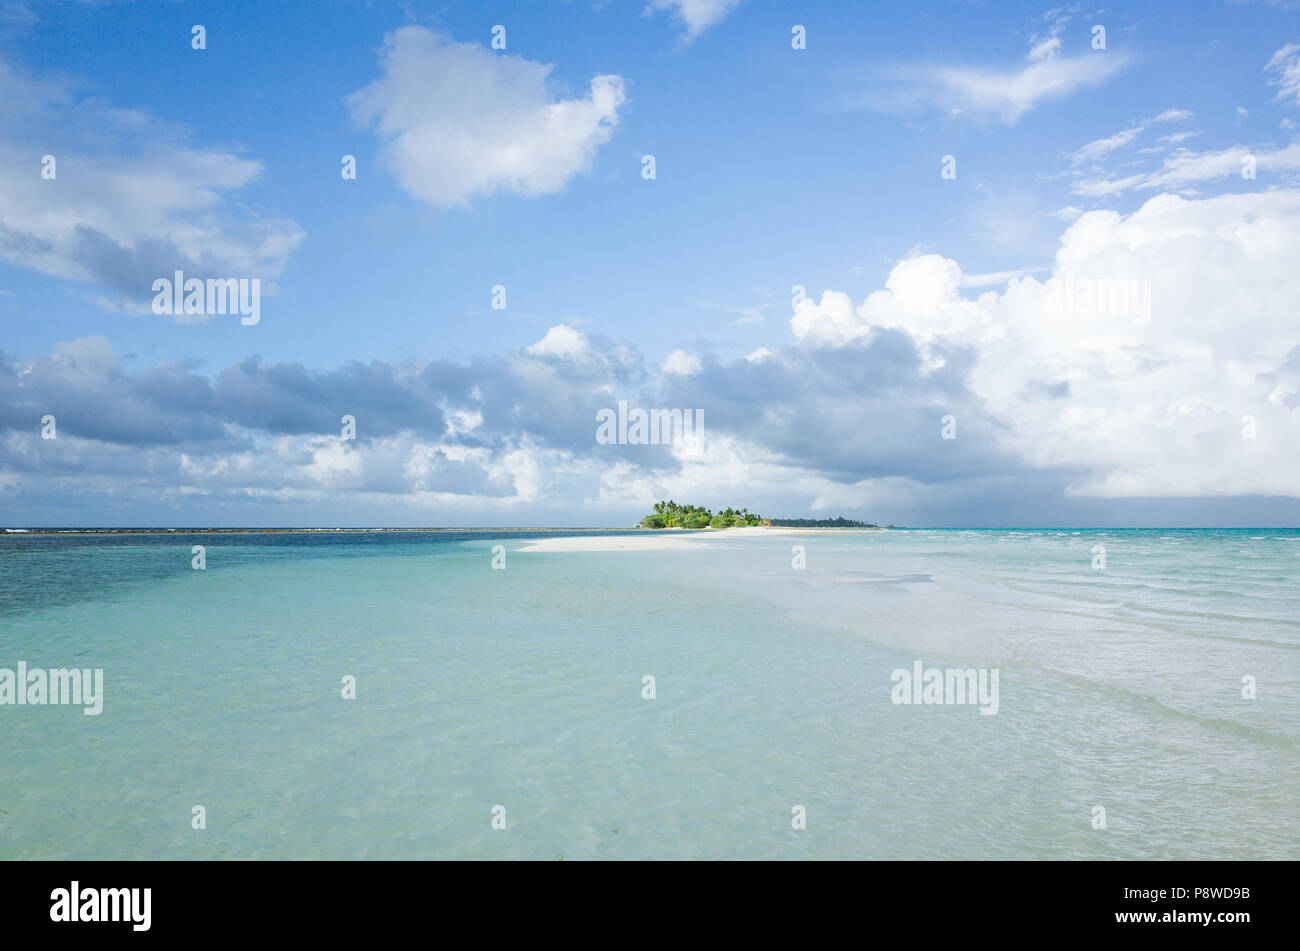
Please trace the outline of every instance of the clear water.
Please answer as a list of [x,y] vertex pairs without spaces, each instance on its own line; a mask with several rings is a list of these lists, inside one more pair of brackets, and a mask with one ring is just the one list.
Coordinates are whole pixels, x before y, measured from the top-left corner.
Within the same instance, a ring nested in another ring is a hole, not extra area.
[[[1064,858],[1300,858],[1300,531],[1077,531],[1062,530],[715,535],[693,552],[520,553],[520,535],[7,536],[0,538],[0,667],[103,667],[104,712],[91,718],[75,707],[0,707],[0,859],[45,858]],[[924,665],[999,669],[999,713],[983,717],[976,706],[892,704],[892,670]],[[207,544],[207,570],[190,569],[192,543]],[[791,545],[807,547],[807,569],[791,569]],[[508,549],[506,570],[491,569],[491,545]],[[207,830],[191,829],[193,805],[206,807]],[[343,676],[357,677],[357,699],[341,698]],[[1095,544],[1106,545],[1106,570],[1091,567]],[[807,829],[791,828],[793,806],[806,808]],[[645,674],[656,677],[656,699],[641,699]],[[1241,698],[1245,675],[1257,678],[1257,698]],[[506,829],[491,828],[493,806],[505,806]],[[1092,828],[1095,805],[1106,808],[1106,829]]]

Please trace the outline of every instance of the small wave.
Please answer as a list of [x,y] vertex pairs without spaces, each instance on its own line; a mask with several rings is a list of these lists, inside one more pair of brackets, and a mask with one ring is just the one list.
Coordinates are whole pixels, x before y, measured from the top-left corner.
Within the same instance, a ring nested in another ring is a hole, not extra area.
[[1146,693],[1122,685],[1098,681],[1047,666],[1040,668],[1089,693],[1112,697],[1136,706],[1148,707],[1168,716],[1191,722],[1203,727],[1239,737],[1249,738],[1292,749],[1297,747],[1296,739],[1290,735],[1277,733],[1228,719],[1204,716],[1196,713],[1179,709]]
[[[1149,619],[1165,616],[1172,618],[1194,618],[1200,620],[1222,621],[1236,624],[1251,623],[1300,627],[1300,621],[1289,618],[1277,617],[1250,616],[1212,612],[1182,611],[1170,608],[1154,608],[1138,602],[1128,601],[1116,606],[1117,608],[1134,612],[1137,616]],[[1300,644],[1263,639],[1241,637],[1234,635],[1209,635],[1180,629],[1175,632],[1190,636],[1247,641],[1300,650]]]

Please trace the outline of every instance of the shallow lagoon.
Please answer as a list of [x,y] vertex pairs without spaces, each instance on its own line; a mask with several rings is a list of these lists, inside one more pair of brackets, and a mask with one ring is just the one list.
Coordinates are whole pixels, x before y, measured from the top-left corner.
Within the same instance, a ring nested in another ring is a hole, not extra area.
[[[1297,858],[1300,798],[1300,614],[1296,584],[1300,531],[1075,531],[1068,530],[710,533],[692,550],[526,552],[520,535],[208,536],[205,571],[190,569],[190,536],[0,538],[0,665],[104,668],[104,713],[86,718],[77,707],[0,707],[0,858],[421,858]],[[918,662],[939,667],[995,668],[1001,673],[998,714],[986,717],[977,706],[892,704],[892,672]],[[494,544],[506,547],[506,570],[491,569]],[[1094,544],[1107,547],[1106,570],[1092,569]],[[1242,676],[1257,678],[1256,699],[1242,699]],[[792,569],[792,545],[804,545],[807,568]],[[356,677],[356,700],[342,699],[342,677]],[[193,806],[204,806],[207,829],[191,829]],[[495,805],[505,806],[505,830],[491,827]],[[794,807],[803,806],[807,829],[791,828]],[[1106,808],[1106,829],[1093,829],[1095,806]],[[654,677],[654,699],[643,699],[645,676]]]

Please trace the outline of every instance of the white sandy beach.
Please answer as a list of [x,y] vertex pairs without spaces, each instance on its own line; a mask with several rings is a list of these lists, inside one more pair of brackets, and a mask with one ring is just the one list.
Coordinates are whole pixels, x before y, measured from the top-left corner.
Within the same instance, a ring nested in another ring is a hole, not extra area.
[[523,552],[572,552],[698,550],[702,548],[723,548],[728,539],[761,535],[782,535],[799,533],[801,529],[748,527],[744,528],[687,530],[673,529],[639,530],[636,535],[620,536],[593,536],[545,538],[528,541],[517,550]]

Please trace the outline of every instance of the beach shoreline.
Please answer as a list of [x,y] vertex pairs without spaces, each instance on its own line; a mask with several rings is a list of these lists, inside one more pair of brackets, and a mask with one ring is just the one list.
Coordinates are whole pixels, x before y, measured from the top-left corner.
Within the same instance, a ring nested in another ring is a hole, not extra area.
[[782,527],[738,527],[722,529],[656,529],[636,530],[634,537],[618,536],[577,536],[540,539],[523,546],[517,551],[534,553],[553,552],[654,551],[717,549],[722,548],[724,540],[762,536],[784,536],[801,534],[808,531],[876,531],[872,529],[806,529]]

